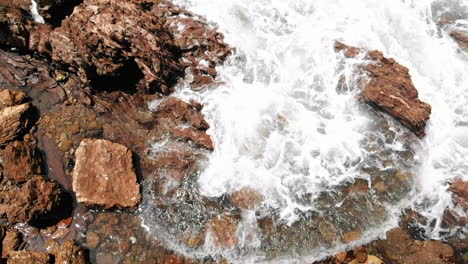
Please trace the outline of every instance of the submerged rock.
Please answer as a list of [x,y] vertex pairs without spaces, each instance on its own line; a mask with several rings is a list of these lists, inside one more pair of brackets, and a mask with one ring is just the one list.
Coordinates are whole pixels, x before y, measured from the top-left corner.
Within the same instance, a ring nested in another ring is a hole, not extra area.
[[29,143],[20,141],[16,141],[7,145],[4,152],[4,160],[3,162],[4,174],[7,178],[12,179],[17,183],[23,183],[34,175],[42,174],[42,160],[41,156],[39,152],[35,146]]
[[125,146],[105,140],[84,139],[81,143],[75,154],[76,158],[75,165],[73,172],[73,189],[79,202],[92,206],[99,206],[105,208],[121,208],[136,207],[141,200],[140,189],[134,169],[133,165],[132,154]]
[[69,240],[67,241],[61,245],[57,252],[55,252],[55,263],[58,264],[85,264],[86,262],[86,253],[84,248],[83,248],[77,244],[73,240]]
[[236,234],[238,226],[239,218],[238,216],[227,214],[223,214],[213,218],[208,224],[213,238],[214,245],[218,247],[225,247],[232,248],[238,243],[238,239]]
[[372,106],[392,116],[418,136],[421,137],[425,135],[425,127],[431,112],[431,106],[419,100],[417,91],[412,82],[411,77],[407,68],[398,63],[393,59],[384,57],[382,53],[378,51],[366,51],[337,42],[334,47],[338,51],[343,51],[347,57],[354,57],[360,54],[365,54],[367,59],[374,61],[364,66],[363,69],[369,76],[370,80],[363,85],[363,89],[361,93],[362,100]]

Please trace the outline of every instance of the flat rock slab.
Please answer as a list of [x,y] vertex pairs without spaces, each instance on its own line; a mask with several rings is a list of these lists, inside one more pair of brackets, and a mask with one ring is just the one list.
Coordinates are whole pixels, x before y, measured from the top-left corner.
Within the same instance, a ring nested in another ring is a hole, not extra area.
[[0,146],[5,145],[5,144],[14,140],[28,129],[32,123],[31,116],[31,104],[29,103],[13,106],[0,109]]
[[346,57],[354,57],[360,54],[365,54],[366,58],[374,62],[363,66],[363,70],[369,75],[370,81],[363,85],[361,95],[362,100],[368,104],[390,115],[396,119],[415,134],[420,137],[425,136],[425,127],[431,113],[431,106],[418,98],[418,92],[412,82],[408,69],[393,59],[384,57],[380,51],[367,51],[357,48],[348,46],[342,43],[337,42],[334,48],[338,51],[343,51]]
[[134,170],[131,151],[127,147],[106,140],[88,139],[83,139],[75,154],[76,160],[73,172],[73,182],[72,186],[78,201],[89,206],[99,206],[107,209],[114,208],[129,208],[136,207],[141,200],[140,189]]

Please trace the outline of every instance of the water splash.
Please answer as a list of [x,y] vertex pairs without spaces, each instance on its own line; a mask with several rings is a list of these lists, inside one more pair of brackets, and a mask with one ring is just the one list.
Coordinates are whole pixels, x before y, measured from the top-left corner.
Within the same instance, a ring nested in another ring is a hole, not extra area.
[[36,23],[44,24],[45,22],[44,18],[39,14],[38,9],[37,2],[35,0],[31,0],[31,7],[30,11],[33,18]]

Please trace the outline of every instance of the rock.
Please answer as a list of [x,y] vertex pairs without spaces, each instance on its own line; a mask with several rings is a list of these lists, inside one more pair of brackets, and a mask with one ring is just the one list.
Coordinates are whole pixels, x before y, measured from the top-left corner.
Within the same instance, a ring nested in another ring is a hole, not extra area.
[[42,45],[30,45],[39,51],[50,52],[53,60],[77,69],[85,81],[90,80],[98,84],[94,88],[115,90],[119,87],[96,87],[102,85],[107,85],[106,80],[120,80],[113,83],[123,89],[133,89],[135,85],[137,90],[153,92],[158,91],[166,94],[171,92],[177,79],[184,75],[184,71],[187,66],[198,80],[201,76],[210,78],[212,83],[216,73],[215,66],[223,61],[230,51],[221,34],[211,29],[189,12],[175,6],[169,1],[149,0],[143,3],[137,0],[127,1],[120,3],[108,0],[88,0],[76,7],[71,15],[62,22],[61,26],[49,32],[40,34],[36,39],[49,35],[48,41],[42,41]]
[[20,263],[29,264],[47,264],[51,263],[51,259],[49,254],[45,252],[20,251],[14,251],[10,253],[10,257],[7,261],[7,264],[16,264]]
[[13,1],[7,0],[0,0],[0,44],[6,46],[11,46],[16,47],[22,49],[28,49],[29,32],[32,27],[32,22],[29,13],[30,1],[24,0]]
[[360,231],[352,231],[345,233],[342,238],[342,241],[347,244],[355,241],[361,238],[362,236],[362,232]]
[[457,44],[458,43],[462,50],[463,50],[466,52],[468,52],[468,33],[463,32],[459,31],[452,31],[450,34],[451,37],[456,40]]
[[[431,111],[431,106],[423,102],[418,99],[418,93],[412,82],[408,69],[395,61],[395,60],[384,57],[382,53],[378,51],[367,51],[366,58],[374,62],[364,66],[363,69],[370,77],[370,81],[363,85],[363,89],[361,93],[362,100],[368,104],[390,115],[396,119],[402,124],[420,137],[424,137],[426,123],[429,118]],[[353,57],[365,51],[337,42],[334,47],[338,51],[344,51],[345,55],[349,57]]]
[[30,103],[26,103],[19,105],[13,106],[0,109],[0,146],[4,145],[9,142],[10,142],[19,137],[25,132],[29,129],[32,124],[32,108]]
[[9,257],[11,252],[17,250],[20,246],[22,242],[22,235],[18,231],[10,230],[12,231],[7,231],[2,243],[2,258],[7,258]]
[[81,143],[75,154],[76,159],[73,174],[73,191],[75,192],[78,202],[93,206],[99,206],[107,209],[115,207],[120,208],[135,208],[141,200],[140,189],[134,169],[133,165],[132,154],[125,146],[105,140],[84,139]]
[[217,216],[210,220],[208,225],[210,230],[213,237],[213,241],[215,246],[220,247],[227,247],[232,248],[237,244],[238,240],[236,235],[239,218],[236,216],[225,213],[221,215]]
[[80,246],[76,244],[73,240],[68,240],[60,246],[59,251],[55,253],[55,263],[58,264],[85,264],[86,262],[86,253],[84,249]]
[[27,97],[25,93],[17,91],[13,91],[6,89],[7,90],[0,91],[0,109],[7,107],[9,107],[25,103]]
[[94,232],[88,231],[86,235],[86,243],[89,248],[94,249],[98,247],[100,243],[101,238],[100,238],[99,234],[98,234]]
[[450,246],[439,241],[422,241],[412,240],[407,232],[399,228],[397,228],[387,232],[387,239],[378,241],[376,242],[379,253],[383,256],[385,263],[404,264],[438,264],[453,263],[454,251]]
[[182,264],[184,263],[183,260],[176,255],[174,254],[170,254],[172,255],[167,255],[165,256],[163,264]]
[[349,263],[350,264],[383,264],[382,260],[381,260],[375,256],[369,255],[368,255],[366,259],[367,260],[363,262],[359,262],[359,260],[357,259],[354,260]]
[[30,179],[21,187],[11,187],[6,190],[2,191],[0,201],[0,212],[6,215],[10,224],[14,224],[20,222],[28,222],[32,224],[37,224],[47,220],[50,215],[61,205],[62,199],[62,192],[59,185],[57,183],[47,180],[41,176],[35,176]]
[[262,202],[262,198],[260,194],[257,192],[251,189],[247,188],[243,188],[241,189],[233,192],[231,196],[231,200],[234,205],[240,208],[245,209],[253,209],[257,206]]
[[368,255],[367,249],[364,247],[357,247],[353,249],[354,253],[355,256],[358,263],[363,263],[367,261]]
[[468,210],[468,181],[464,181],[458,178],[450,185],[449,190],[453,193],[452,195],[452,199],[455,203],[459,205],[466,210]]
[[15,180],[16,183],[23,183],[34,175],[43,174],[42,165],[42,160],[41,156],[39,152],[34,145],[24,142],[16,141],[7,145],[5,149],[3,166],[4,168],[4,174],[7,178]]

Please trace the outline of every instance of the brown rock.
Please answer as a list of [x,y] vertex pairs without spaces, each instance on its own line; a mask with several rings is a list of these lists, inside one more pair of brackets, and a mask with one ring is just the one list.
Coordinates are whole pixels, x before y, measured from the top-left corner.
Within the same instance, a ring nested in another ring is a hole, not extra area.
[[141,199],[140,189],[134,169],[132,158],[132,154],[125,146],[104,140],[84,139],[81,143],[75,154],[76,158],[75,167],[73,171],[73,190],[76,194],[77,200],[88,205],[93,205],[105,208],[124,208],[137,206]]
[[453,193],[452,198],[455,203],[460,205],[460,206],[466,210],[468,210],[468,181],[464,181],[458,178],[450,185],[449,190]]
[[46,252],[41,252],[21,251],[14,251],[10,253],[10,257],[7,261],[7,264],[17,264],[21,263],[28,264],[47,264],[51,263],[51,259],[49,254]]
[[[370,76],[370,81],[363,86],[363,90],[361,94],[363,101],[374,107],[387,113],[392,116],[418,136],[421,137],[425,135],[425,127],[431,112],[431,106],[423,102],[418,99],[418,93],[412,82],[408,69],[395,61],[395,60],[384,57],[382,53],[378,51],[370,51],[366,53],[367,58],[373,60],[375,63],[368,64],[364,66],[364,71]],[[335,46],[337,51],[344,51],[347,56],[352,57],[362,52],[362,50],[350,47],[342,43],[337,42]]]
[[39,152],[34,145],[24,142],[16,141],[11,143],[6,146],[4,154],[5,156],[3,164],[4,170],[4,175],[8,178],[15,180],[17,183],[21,183],[32,177],[34,175],[42,174],[42,160],[41,156]]
[[7,89],[7,90],[0,91],[0,109],[7,107],[9,107],[25,103],[27,97],[25,93],[17,91],[12,91]]
[[167,255],[165,256],[163,264],[182,264],[184,263],[182,259],[177,256],[178,255],[170,254],[172,255]]
[[358,259],[355,259],[348,264],[383,264],[382,260],[381,260],[375,256],[369,255],[368,255],[366,259],[367,260],[363,262],[359,262]]
[[61,205],[62,192],[59,185],[57,183],[49,181],[40,176],[34,176],[18,189],[14,187],[1,193],[0,203],[0,212],[6,214],[7,217],[10,224],[21,222],[27,222],[34,223],[41,221]]
[[231,200],[234,205],[240,208],[247,209],[253,209],[257,206],[262,202],[262,198],[260,194],[257,192],[251,189],[247,188],[243,188],[241,189],[233,192],[231,196]]
[[387,239],[383,240],[377,241],[377,247],[379,252],[383,257],[385,262],[399,264],[440,264],[451,263],[454,256],[454,251],[450,246],[439,241],[422,241],[412,240],[407,232],[401,229],[397,228],[387,232]]
[[9,142],[10,142],[19,137],[31,126],[32,122],[32,115],[31,111],[32,109],[29,103],[13,106],[0,109],[0,146],[4,145]]
[[100,243],[101,239],[99,235],[99,234],[96,233],[91,231],[88,231],[86,235],[86,243],[89,248],[94,249],[98,247]]
[[358,263],[365,263],[367,261],[368,255],[367,249],[364,247],[357,247],[353,249],[354,253],[354,254]]
[[232,247],[236,245],[238,241],[236,234],[238,224],[239,220],[237,216],[226,214],[222,214],[210,220],[209,225],[210,230],[214,240],[214,245],[220,247]]
[[450,33],[450,36],[457,41],[457,42],[464,51],[468,52],[468,33],[463,32],[459,31],[454,31]]
[[361,238],[362,236],[362,232],[360,231],[351,231],[346,233],[345,233],[342,238],[342,241],[345,243],[350,243],[355,241]]
[[68,240],[60,246],[59,250],[55,255],[56,260],[55,263],[58,264],[85,264],[86,262],[86,256],[85,251],[82,247],[78,245],[72,240]]
[[2,243],[2,258],[7,258],[9,257],[11,252],[17,250],[21,244],[22,242],[22,234],[18,232],[13,230],[11,231],[7,231]]

